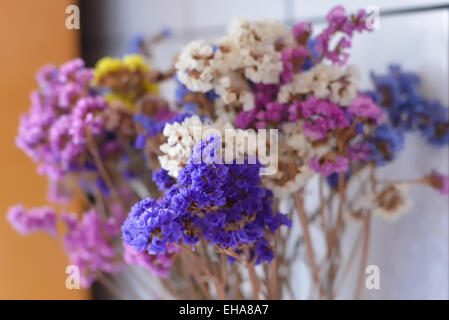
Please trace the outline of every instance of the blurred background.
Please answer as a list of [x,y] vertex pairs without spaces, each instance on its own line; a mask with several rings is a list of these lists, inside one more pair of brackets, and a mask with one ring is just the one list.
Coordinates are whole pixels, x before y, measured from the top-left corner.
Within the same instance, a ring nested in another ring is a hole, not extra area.
[[[3,1],[0,13],[0,32],[4,44],[0,54],[3,74],[0,81],[3,104],[0,130],[3,155],[0,160],[0,211],[4,213],[10,205],[20,202],[27,206],[42,205],[45,201],[45,178],[35,173],[35,166],[14,144],[19,115],[29,108],[29,92],[35,87],[34,74],[42,64],[50,62],[59,64],[76,56],[82,56],[90,67],[103,55],[120,56],[126,52],[133,38],[139,35],[150,36],[166,29],[171,30],[171,37],[155,47],[153,64],[162,69],[169,67],[175,54],[189,41],[200,38],[215,38],[223,34],[228,23],[235,17],[245,17],[249,19],[275,19],[290,25],[301,20],[312,20],[319,28],[325,14],[336,5],[342,4],[350,13],[372,4],[380,9],[380,29],[369,34],[355,37],[350,62],[358,65],[362,75],[362,88],[370,89],[369,72],[385,73],[390,63],[400,64],[404,70],[416,72],[421,76],[423,93],[426,97],[438,99],[448,106],[449,70],[449,1],[417,0],[357,0],[335,1],[257,0],[169,0],[165,1],[123,0],[48,0],[32,1]],[[394,224],[375,220],[368,263],[379,265],[381,272],[381,290],[365,291],[364,297],[370,299],[449,299],[449,200],[428,189],[417,187],[413,189],[414,207],[410,215]],[[0,299],[83,299],[92,297],[92,292],[66,289],[65,284],[67,260],[58,244],[48,236],[19,237],[2,217],[0,221]],[[384,175],[399,178],[413,175],[414,171],[421,173],[434,168],[447,173],[449,168],[449,150],[434,150],[412,134],[407,139],[407,149],[397,161],[384,171]],[[79,5],[81,14],[81,30],[67,30],[65,8],[71,4]],[[306,266],[298,262],[294,282],[300,298],[306,298],[309,285],[302,275],[306,272]],[[164,93],[173,94],[172,88],[167,87]],[[101,292],[96,290],[93,296],[100,297]]]

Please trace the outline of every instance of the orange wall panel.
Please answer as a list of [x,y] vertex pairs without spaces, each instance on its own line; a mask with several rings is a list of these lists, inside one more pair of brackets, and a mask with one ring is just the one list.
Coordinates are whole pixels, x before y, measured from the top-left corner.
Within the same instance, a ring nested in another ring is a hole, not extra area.
[[81,290],[68,290],[65,286],[67,258],[59,242],[47,235],[42,234],[20,237],[5,220],[7,207],[21,202],[26,206],[40,206],[46,203],[46,179],[36,174],[36,167],[23,152],[15,147],[14,140],[16,135],[19,115],[29,109],[29,92],[36,87],[33,75],[41,65],[50,62],[59,64],[78,55],[78,31],[65,29],[66,16],[65,9],[68,4],[76,4],[76,1],[49,0],[21,0],[17,1],[2,1],[0,8],[0,38],[2,43],[0,53],[1,72],[0,77],[1,106],[0,129],[1,152],[0,163],[0,213],[0,299],[80,299],[89,297],[88,292]]

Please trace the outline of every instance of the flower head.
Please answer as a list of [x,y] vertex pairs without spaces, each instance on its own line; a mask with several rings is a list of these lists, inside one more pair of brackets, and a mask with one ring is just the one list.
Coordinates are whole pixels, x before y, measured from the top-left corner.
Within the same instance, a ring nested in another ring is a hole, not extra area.
[[[193,245],[203,239],[209,243],[223,249],[231,249],[238,251],[243,246],[248,246],[253,254],[257,254],[258,250],[270,250],[262,239],[267,233],[274,232],[283,224],[290,224],[289,220],[282,214],[275,214],[272,210],[272,193],[268,190],[261,187],[259,174],[260,164],[239,164],[235,162],[231,164],[223,164],[221,160],[217,158],[214,151],[221,143],[218,136],[212,136],[195,145],[192,157],[186,166],[181,169],[177,177],[177,182],[166,191],[164,197],[159,200],[147,199],[136,204],[122,227],[123,236],[126,244],[131,245],[140,251],[146,251],[151,254],[166,254],[169,244]],[[257,257],[260,262],[273,256],[265,254]],[[204,156],[199,158],[199,153]]]
[[47,207],[27,209],[21,205],[17,205],[10,208],[7,215],[7,219],[8,221],[16,231],[23,235],[27,235],[33,233],[41,231],[47,232],[54,236],[57,234],[56,227],[56,222],[57,220],[56,213],[53,208]]
[[63,214],[62,219],[67,228],[67,233],[64,238],[65,247],[69,255],[69,260],[80,268],[81,284],[84,287],[89,287],[96,278],[96,273],[101,271],[108,272],[117,272],[121,270],[122,266],[120,260],[119,253],[114,245],[114,238],[118,236],[120,231],[119,227],[122,221],[123,217],[120,210],[116,209],[114,216],[104,221],[100,214],[93,209],[83,214],[81,221],[75,214]]

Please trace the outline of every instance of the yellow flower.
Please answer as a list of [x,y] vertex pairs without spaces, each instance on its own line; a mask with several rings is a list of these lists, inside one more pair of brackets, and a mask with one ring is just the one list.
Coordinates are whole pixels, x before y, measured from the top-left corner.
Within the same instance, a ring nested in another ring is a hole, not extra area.
[[98,61],[94,69],[94,74],[95,82],[97,82],[105,75],[111,72],[117,71],[123,67],[123,64],[121,60],[117,58],[108,57],[104,57]]
[[149,65],[144,59],[141,55],[133,54],[132,55],[128,55],[124,56],[123,60],[124,66],[128,69],[132,71],[138,70],[138,69],[142,71],[149,71],[150,67]]
[[109,57],[105,57],[99,60],[96,65],[94,70],[95,82],[98,82],[102,77],[111,72],[125,69],[129,70],[133,72],[139,70],[145,72],[149,71],[150,67],[148,63],[144,59],[141,55],[134,54],[124,56],[123,59]]
[[[103,77],[112,72],[123,70],[128,70],[131,72],[139,71],[144,73],[150,70],[149,64],[144,60],[143,56],[134,54],[124,56],[123,59],[118,58],[106,57],[99,60],[96,65],[94,71],[95,82],[98,83],[101,79]],[[113,91],[104,95],[107,102],[119,101],[125,104],[128,109],[133,110],[135,107],[134,103],[136,99],[135,93],[131,92],[123,93],[118,93]],[[158,94],[159,92],[159,85],[156,83],[151,83],[143,77],[142,78],[139,84],[147,93]]]
[[159,93],[159,85],[156,83],[151,83],[147,81],[144,82],[144,87],[146,91],[150,93],[157,94]]
[[118,94],[113,92],[109,92],[111,93],[108,93],[104,96],[106,101],[109,103],[116,101],[120,101],[121,102],[125,105],[127,109],[132,110],[134,109],[134,105],[133,100],[132,98],[122,94]]

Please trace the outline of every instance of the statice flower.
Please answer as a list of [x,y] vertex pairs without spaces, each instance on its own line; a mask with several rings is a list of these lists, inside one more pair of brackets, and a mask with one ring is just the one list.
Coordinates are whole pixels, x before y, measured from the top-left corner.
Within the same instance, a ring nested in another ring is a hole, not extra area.
[[90,96],[79,100],[75,106],[72,113],[72,119],[73,123],[71,128],[71,132],[73,136],[75,144],[82,144],[86,143],[86,131],[88,131],[94,136],[99,134],[103,132],[103,119],[101,113],[106,107],[106,102],[103,97],[99,96],[94,97]]
[[373,100],[368,96],[360,94],[351,104],[348,108],[348,112],[354,117],[370,119],[374,121],[375,123],[379,123],[383,118],[383,110],[373,102]]
[[285,83],[291,82],[293,79],[293,75],[301,70],[305,62],[309,55],[308,50],[303,46],[299,46],[295,48],[287,48],[283,50],[282,54],[283,70],[281,74],[281,81]]
[[391,65],[389,69],[389,73],[385,75],[378,75],[372,74],[372,79],[376,89],[376,93],[380,99],[379,103],[385,110],[388,114],[390,122],[393,126],[404,131],[416,130],[420,132],[427,141],[436,146],[445,146],[449,141],[449,122],[447,109],[437,101],[432,101],[427,99],[419,93],[419,77],[414,73],[402,71],[400,67],[396,65]]
[[151,255],[146,252],[140,251],[129,245],[124,245],[124,251],[125,249],[124,258],[125,262],[130,265],[137,265],[145,268],[151,271],[156,276],[165,278],[169,276],[173,265],[172,257],[174,253],[180,251],[180,249],[174,245],[168,245],[166,254],[161,254]]
[[359,74],[358,69],[354,66],[348,66],[344,68],[332,65],[327,65],[320,63],[305,71],[295,74],[291,82],[280,85],[277,100],[282,103],[286,103],[290,104],[298,100],[298,97],[308,97],[312,95],[321,99],[327,99],[331,102],[339,105],[345,107],[352,103],[357,96],[357,92],[359,79]]
[[175,179],[173,177],[169,176],[167,171],[163,169],[156,171],[153,172],[152,178],[155,183],[160,191],[164,191],[168,189],[175,183]]
[[244,19],[235,19],[228,28],[228,37],[231,47],[235,47],[238,51],[239,61],[244,70],[246,78],[255,83],[263,83],[268,84],[277,82],[282,68],[281,53],[278,51],[277,44],[282,43],[282,39],[288,39],[288,32],[283,25],[278,22],[271,22],[265,21],[251,22]]
[[253,86],[254,104],[254,108],[250,110],[240,112],[237,116],[235,122],[236,127],[243,129],[250,127],[261,128],[265,128],[268,123],[278,123],[283,121],[287,121],[288,112],[287,111],[288,106],[277,102],[277,97],[279,89],[279,85],[271,84],[256,84]]
[[190,162],[178,172],[177,183],[166,191],[164,197],[158,200],[146,199],[136,204],[122,227],[124,242],[141,251],[146,251],[151,254],[163,254],[167,252],[169,244],[193,245],[203,239],[209,243],[223,249],[232,249],[237,252],[243,247],[248,247],[258,262],[271,261],[272,255],[266,253],[271,250],[265,238],[267,234],[274,232],[283,224],[290,225],[290,221],[282,214],[272,212],[272,192],[260,186],[260,164],[239,164],[235,161],[231,164],[223,164],[217,153],[221,143],[218,135],[214,135],[196,144]]
[[369,143],[365,141],[360,141],[362,142],[357,142],[348,146],[348,150],[347,155],[349,160],[352,161],[365,161],[369,156],[371,150],[370,147]]
[[[325,138],[328,132],[338,129],[349,127],[349,119],[344,110],[337,105],[327,101],[318,99],[313,96],[298,105],[304,122],[302,127],[306,136],[313,140],[319,140]],[[296,108],[293,110],[289,110],[292,112],[296,110]]]
[[[137,136],[137,141],[136,139],[135,145],[138,149],[142,149],[145,145],[146,138],[150,138],[162,133],[166,124],[172,124],[176,122],[182,122],[191,115],[186,113],[182,113],[178,114],[171,111],[163,116],[159,113],[152,117],[141,113],[134,115],[134,121],[140,125],[143,128],[144,132]],[[167,111],[162,110],[163,114]]]
[[49,131],[49,137],[50,147],[53,154],[58,161],[62,172],[68,170],[72,164],[74,164],[77,158],[85,149],[85,145],[75,143],[74,131],[72,131],[72,125],[73,123],[71,115],[63,115],[56,120],[52,126]]
[[292,29],[293,36],[296,42],[296,46],[292,48],[288,47],[283,50],[282,53],[283,70],[281,74],[281,83],[288,83],[292,81],[294,74],[299,73],[297,72],[308,70],[313,67],[315,61],[319,60],[319,55],[314,49],[315,45],[315,41],[310,38],[312,31],[312,24],[308,22],[299,22]]
[[[349,59],[349,54],[343,50],[351,47],[351,40],[355,32],[360,32],[369,30],[366,23],[366,14],[364,10],[360,10],[356,15],[352,15],[349,17],[345,15],[345,9],[341,6],[337,6],[329,12],[326,18],[328,24],[326,28],[315,38],[316,44],[315,50],[335,64],[342,65]],[[333,37],[338,32],[342,33],[343,35],[333,49],[329,46]]]
[[449,122],[447,114],[447,108],[443,106],[437,101],[432,101],[427,103],[426,108],[426,112],[421,116],[422,120],[420,124],[420,130],[422,134],[427,140],[430,143],[435,146],[440,147],[446,146],[449,142]]
[[373,209],[373,214],[378,216],[388,221],[396,221],[400,217],[405,214],[409,212],[411,207],[412,203],[408,196],[409,190],[408,185],[404,184],[388,184],[373,196],[372,203]]
[[319,158],[318,156],[314,156],[309,163],[309,167],[314,171],[326,177],[327,177],[335,173],[346,173],[349,169],[349,162],[348,158],[340,156],[336,156],[331,159],[329,159],[326,157]]
[[27,209],[21,205],[17,205],[10,208],[7,215],[7,220],[17,232],[23,235],[28,235],[37,232],[47,232],[54,236],[58,235],[57,234],[56,227],[57,218],[56,213],[53,208],[47,207]]
[[448,195],[449,193],[449,178],[448,176],[434,170],[428,176],[424,178],[424,182],[440,192],[440,193],[444,195]]
[[83,214],[81,220],[74,214],[63,214],[62,219],[67,228],[67,233],[64,238],[64,243],[70,259],[71,263],[77,265],[80,270],[81,282],[82,287],[89,287],[96,278],[97,272],[108,272],[112,273],[120,271],[122,267],[120,260],[119,254],[114,244],[114,238],[120,235],[120,225],[123,219],[121,211],[117,209],[115,215],[105,220],[102,217],[95,209],[91,209]]
[[49,176],[54,180],[73,170],[85,167],[81,156],[86,150],[86,128],[95,136],[104,131],[102,117],[99,113],[106,107],[103,97],[93,96],[89,86],[93,76],[92,70],[85,68],[82,59],[76,59],[63,65],[59,68],[52,66],[48,66],[39,71],[37,75],[39,90],[33,92],[31,96],[31,107],[27,114],[21,116],[16,144],[30,156],[35,162],[39,163],[38,172]]
[[[332,174],[326,177],[326,181],[328,184],[332,189],[336,189],[338,188],[340,176],[339,173],[332,173]],[[351,170],[348,171],[344,173],[344,181],[346,182],[350,180],[351,176]]]
[[402,133],[398,130],[387,124],[383,124],[376,127],[374,135],[369,142],[369,146],[370,150],[367,160],[375,162],[377,166],[382,166],[393,160],[395,157],[397,152],[403,149],[404,145],[404,137]]
[[195,116],[185,118],[182,122],[166,123],[163,130],[163,134],[168,140],[160,146],[160,151],[162,151],[163,155],[159,156],[159,161],[163,169],[167,170],[172,177],[177,177],[179,172],[189,161],[193,148],[196,143],[200,142],[204,134],[208,132],[210,134],[217,130],[209,125],[203,124],[200,118]]
[[129,54],[142,54],[143,52],[145,39],[142,34],[136,34],[133,36],[132,37],[127,45],[126,52],[124,53]]
[[94,69],[94,83],[102,89],[107,91],[105,98],[108,103],[119,103],[126,108],[131,110],[135,110],[138,100],[150,94],[150,96],[159,92],[159,87],[157,83],[153,83],[150,77],[150,66],[145,60],[143,56],[136,54],[129,54],[122,58],[104,57],[98,61]]

